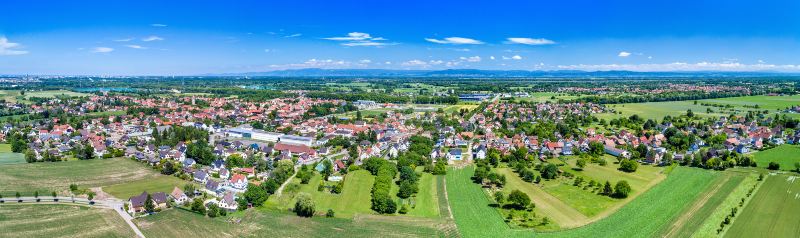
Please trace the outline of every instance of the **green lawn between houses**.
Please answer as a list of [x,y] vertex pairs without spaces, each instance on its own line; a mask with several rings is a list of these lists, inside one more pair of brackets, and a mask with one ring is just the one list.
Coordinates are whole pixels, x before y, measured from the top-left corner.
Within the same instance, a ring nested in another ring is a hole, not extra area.
[[800,162],[800,146],[785,144],[771,149],[760,151],[753,154],[755,160],[756,160],[758,167],[766,168],[770,162],[777,162],[780,166],[781,170],[791,171],[796,169],[795,164],[796,163]]
[[772,175],[768,176],[756,194],[744,209],[740,209],[731,226],[725,234],[725,237],[737,238],[740,237],[763,237],[766,235],[770,237],[796,237],[800,232],[800,220],[797,216],[800,212],[800,181],[794,173],[793,175]]
[[116,212],[108,209],[91,208],[83,206],[48,204],[0,204],[0,236],[5,237],[117,237],[134,237],[135,235],[132,230]]
[[410,220],[395,216],[361,217],[356,219],[315,217],[311,218],[302,218],[293,214],[266,209],[249,210],[242,212],[237,212],[226,217],[210,218],[180,209],[171,209],[160,213],[135,220],[137,225],[147,237],[208,237],[212,238],[225,237],[444,237],[448,235],[438,228],[441,222],[434,220]]
[[491,201],[478,185],[473,183],[470,178],[474,171],[474,167],[470,166],[462,169],[449,169],[447,176],[447,189],[451,207],[457,226],[463,237],[617,237],[653,237],[670,224],[675,218],[707,189],[720,174],[720,172],[681,167],[675,168],[666,179],[606,218],[579,228],[555,232],[536,232],[532,230],[512,229],[504,223],[503,219],[495,209],[489,206]]
[[150,193],[159,192],[163,192],[169,194],[175,186],[183,190],[183,186],[188,183],[188,182],[173,176],[158,176],[153,178],[138,180],[102,187],[103,191],[110,194],[115,197],[120,199],[125,200],[133,196],[138,195],[145,191]]
[[152,179],[162,175],[142,164],[128,159],[118,158],[106,159],[81,160],[61,162],[46,162],[0,165],[0,192],[6,197],[13,196],[16,191],[26,195],[32,195],[34,191],[38,191],[42,194],[49,194],[53,191],[68,195],[69,184],[76,184],[83,188],[100,187],[140,180]]

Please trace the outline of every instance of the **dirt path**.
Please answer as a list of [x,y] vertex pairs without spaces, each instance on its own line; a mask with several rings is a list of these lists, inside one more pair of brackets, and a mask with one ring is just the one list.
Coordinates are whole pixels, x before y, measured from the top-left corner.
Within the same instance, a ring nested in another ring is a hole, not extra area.
[[275,194],[276,196],[280,197],[285,186],[291,182],[296,175],[298,170],[299,170],[299,166],[295,166],[294,172],[291,177],[288,178],[278,189]]
[[717,183],[712,190],[706,193],[698,200],[685,212],[673,223],[669,231],[662,237],[675,237],[678,231],[682,228],[684,224],[692,218],[698,210],[702,208],[713,195],[717,193],[717,192],[730,178],[730,176],[725,176],[723,180]]

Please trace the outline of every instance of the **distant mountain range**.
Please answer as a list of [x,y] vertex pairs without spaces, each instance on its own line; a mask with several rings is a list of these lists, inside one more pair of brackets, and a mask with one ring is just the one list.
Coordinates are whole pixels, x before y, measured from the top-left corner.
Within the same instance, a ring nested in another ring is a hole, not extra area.
[[760,72],[727,72],[711,71],[689,72],[648,72],[626,71],[591,71],[569,70],[541,71],[513,70],[490,70],[468,69],[426,70],[402,70],[380,69],[331,69],[307,68],[305,69],[296,69],[259,72],[208,74],[204,76],[249,76],[256,77],[260,76],[277,77],[452,77],[475,78],[575,78],[606,77],[632,78],[645,77],[752,77],[775,76],[800,76],[800,73]]

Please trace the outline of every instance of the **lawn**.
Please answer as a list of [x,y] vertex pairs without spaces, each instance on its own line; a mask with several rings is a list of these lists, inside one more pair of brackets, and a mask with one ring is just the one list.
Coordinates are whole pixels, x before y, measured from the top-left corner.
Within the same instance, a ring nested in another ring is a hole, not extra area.
[[[724,219],[730,212],[732,208],[737,207],[741,210],[740,203],[742,198],[746,198],[749,191],[762,183],[757,180],[758,174],[759,173],[741,172],[737,173],[747,173],[741,176],[744,177],[740,184],[728,194],[724,200],[713,211],[703,222],[700,226],[696,227],[693,234],[690,235],[693,237],[718,237],[717,230],[720,226],[720,223],[724,221]],[[751,199],[746,199],[745,206]]]
[[725,237],[763,237],[766,235],[770,237],[796,237],[800,236],[800,220],[796,214],[800,214],[800,181],[796,181],[797,177],[793,175],[769,175],[747,206],[741,210],[734,220],[729,230],[725,233]]
[[443,110],[444,112],[449,114],[454,112],[458,112],[463,109],[465,109],[468,111],[469,111],[473,110],[479,106],[480,105],[474,104],[461,104],[457,105],[454,105],[445,107]]
[[90,208],[82,206],[47,204],[28,205],[16,204],[0,205],[0,231],[2,231],[2,237],[134,237],[135,235],[131,229],[117,213],[111,210],[105,209]]
[[102,187],[103,191],[110,194],[115,197],[120,199],[125,200],[133,196],[141,194],[144,190],[150,193],[159,192],[169,193],[176,187],[183,189],[183,187],[187,182],[173,176],[162,175],[151,178],[133,181]]
[[471,178],[475,167],[469,167],[462,169],[452,169],[447,172],[447,190],[456,223],[463,237],[614,237],[654,237],[665,227],[669,226],[674,219],[706,190],[720,174],[720,172],[682,167],[675,168],[664,181],[645,192],[610,216],[593,223],[574,229],[556,232],[537,233],[531,230],[515,230],[510,228],[503,222],[503,218],[489,206],[490,201],[479,186],[471,182]]
[[795,163],[800,162],[800,146],[792,145],[785,144],[774,148],[762,151],[759,151],[753,154],[758,166],[766,168],[770,162],[776,162],[780,165],[780,169],[788,171],[796,169]]
[[547,217],[562,228],[570,228],[579,226],[588,223],[589,218],[577,210],[545,191],[537,185],[524,181],[520,178],[509,168],[498,168],[497,172],[506,176],[507,180],[506,184],[503,189],[504,193],[507,194],[514,190],[519,190],[527,194],[531,198],[532,202],[536,205],[535,212]]
[[160,175],[155,171],[137,162],[121,158],[113,159],[99,159],[79,161],[27,163],[23,164],[0,165],[0,192],[5,196],[12,196],[16,191],[25,194],[30,194],[37,190],[45,194],[55,191],[65,194],[68,190],[70,184],[76,184],[83,188],[108,186],[138,180],[152,178]]
[[250,210],[225,217],[213,218],[204,217],[181,209],[172,209],[152,216],[136,219],[136,223],[147,237],[301,237],[441,237],[447,235],[436,227],[441,225],[439,221],[419,220],[405,220],[394,217],[376,218],[366,217],[354,219],[316,217],[310,218],[302,218],[289,213],[274,211]]
[[423,173],[419,180],[419,186],[418,184],[419,191],[413,199],[414,204],[413,208],[409,207],[410,210],[408,215],[414,216],[436,218],[440,216],[439,211],[440,211],[438,193],[437,189],[438,185],[438,180],[435,176],[428,173]]
[[78,97],[91,96],[92,94],[83,93],[64,90],[48,90],[44,91],[26,91],[25,94],[26,99],[29,99],[33,97],[44,98],[51,98],[61,96]]
[[10,144],[0,144],[0,165],[17,164],[27,163],[26,162],[24,158],[24,155],[20,153],[15,153],[11,152],[11,149]]

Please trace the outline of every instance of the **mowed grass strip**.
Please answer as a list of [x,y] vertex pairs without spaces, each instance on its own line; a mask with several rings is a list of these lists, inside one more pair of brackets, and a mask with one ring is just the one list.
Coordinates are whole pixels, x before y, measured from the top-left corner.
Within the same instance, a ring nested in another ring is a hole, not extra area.
[[154,215],[134,220],[146,237],[208,237],[212,238],[225,237],[364,237],[443,237],[443,232],[435,227],[438,224],[427,222],[394,220],[390,216],[385,219],[374,219],[364,218],[360,219],[328,218],[318,216],[311,218],[304,218],[285,212],[256,210],[252,209],[242,212],[238,212],[226,217],[209,218],[181,209],[171,209]]
[[0,206],[0,236],[5,237],[131,237],[135,236],[132,230],[116,212],[106,209],[100,209],[69,205],[45,204],[6,204]]
[[514,233],[503,220],[504,218],[493,208],[489,206],[490,202],[480,186],[472,182],[471,178],[474,173],[474,166],[469,166],[461,169],[448,169],[446,177],[446,188],[450,206],[457,227],[463,237],[504,237]]
[[438,180],[435,176],[428,173],[422,173],[418,182],[418,193],[413,198],[414,208],[409,207],[408,215],[421,217],[436,218],[440,217],[439,212],[439,203],[437,187]]
[[[741,213],[742,209],[739,205],[742,198],[746,198],[748,192],[761,182],[757,180],[758,175],[757,173],[743,172],[739,171],[735,173],[745,174],[743,180],[734,190],[729,193],[725,199],[703,222],[699,227],[697,227],[691,237],[696,237],[700,238],[705,237],[718,237],[717,230],[720,226],[720,223],[724,221],[724,219],[730,212],[732,208],[737,207]],[[746,199],[746,203],[753,199]]]
[[703,193],[694,203],[683,211],[680,216],[673,220],[671,225],[662,230],[660,237],[690,237],[698,230],[711,215],[715,213],[732,192],[740,186],[745,177],[745,174],[731,173],[724,173],[722,176],[718,177],[708,190]]
[[735,238],[742,237],[796,237],[800,236],[800,219],[797,218],[800,213],[800,178],[793,175],[769,175],[752,199],[744,209],[739,212],[731,226],[727,232],[725,232],[725,237]]
[[183,189],[183,187],[187,182],[173,176],[162,175],[151,178],[128,182],[102,187],[103,191],[110,194],[115,197],[120,199],[125,200],[133,196],[138,195],[145,191],[150,193],[159,192],[163,192],[168,194],[176,187]]
[[766,150],[757,152],[753,154],[755,160],[756,160],[758,167],[766,168],[770,162],[775,162],[779,164],[781,170],[789,171],[796,169],[795,164],[796,163],[800,162],[800,146],[784,144],[771,149]]
[[99,159],[79,161],[31,163],[6,165],[0,165],[0,192],[6,197],[13,196],[16,191],[30,196],[35,190],[48,195],[51,191],[62,192],[69,191],[69,184],[76,184],[82,187],[100,187],[161,176],[155,171],[137,162],[127,159],[115,158],[113,159]]
[[299,178],[295,178],[287,187],[299,187],[298,191],[289,191],[285,189],[281,196],[271,196],[267,202],[267,206],[281,210],[287,210],[295,205],[295,195],[300,192],[304,192],[310,194],[316,206],[317,212],[325,213],[329,209],[333,209],[336,217],[351,218],[356,214],[360,213],[365,214],[370,214],[374,213],[371,209],[371,189],[374,182],[374,177],[367,170],[358,170],[347,174],[344,181],[345,183],[341,194],[333,194],[326,191],[318,192],[318,186],[322,180],[322,176],[316,173],[308,184],[301,184]]

